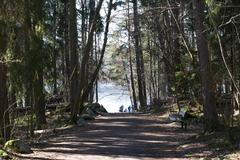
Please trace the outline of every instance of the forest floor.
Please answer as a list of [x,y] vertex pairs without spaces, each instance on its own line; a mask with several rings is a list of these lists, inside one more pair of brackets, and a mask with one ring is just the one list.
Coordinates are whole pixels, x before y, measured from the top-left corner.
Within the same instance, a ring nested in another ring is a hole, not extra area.
[[[32,145],[34,153],[27,155],[21,155],[17,157],[20,159],[51,160],[108,160],[112,159],[121,160],[152,160],[167,159],[171,160],[176,159],[195,159],[214,158],[218,157],[220,159],[225,153],[224,148],[214,147],[209,147],[208,143],[209,139],[196,138],[201,129],[193,125],[191,125],[187,131],[183,130],[178,123],[172,123],[167,120],[167,115],[155,115],[139,113],[128,114],[126,113],[119,113],[117,114],[107,114],[103,116],[98,116],[95,121],[90,121],[84,126],[74,126],[74,127],[62,130],[58,130],[46,139],[41,140],[40,142]],[[231,153],[231,159],[240,159],[240,153]]]

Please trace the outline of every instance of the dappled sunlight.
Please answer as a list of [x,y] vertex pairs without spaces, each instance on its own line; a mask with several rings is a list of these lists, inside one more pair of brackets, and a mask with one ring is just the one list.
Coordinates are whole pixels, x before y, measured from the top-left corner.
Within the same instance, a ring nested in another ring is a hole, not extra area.
[[145,160],[172,159],[184,159],[190,157],[202,157],[208,155],[212,155],[213,153],[209,151],[207,147],[202,144],[190,143],[192,142],[186,143],[185,139],[197,134],[193,131],[186,131],[182,130],[176,125],[172,125],[164,119],[158,117],[152,118],[148,118],[148,115],[144,114],[110,114],[98,118],[94,123],[90,123],[84,127],[77,127],[63,131],[61,135],[50,138],[48,142],[38,145],[34,150],[40,159],[44,155],[49,158],[51,154],[56,154],[55,159],[63,160],[80,159],[89,159],[104,160],[108,159]]
[[[210,158],[223,159],[230,153],[238,152],[240,148],[240,19],[240,0],[84,0],[0,0],[0,159],[69,160],[104,160],[115,159],[120,160],[201,159]],[[236,159],[240,160],[240,154],[232,156]]]
[[[97,155],[90,155],[86,154],[88,155],[69,155],[68,154],[67,159],[75,159],[82,160],[80,159],[89,160],[113,160],[111,159],[118,160],[149,160],[149,158],[130,157],[118,156],[113,156]],[[43,153],[41,152],[42,155],[44,155],[44,157],[47,157],[41,160],[53,160],[51,159],[60,160],[65,160],[66,158],[64,154],[58,153],[57,152],[55,153],[53,151],[53,154],[56,154],[59,156],[55,157],[54,157],[46,153]],[[42,158],[35,157],[35,159],[39,159],[39,160]],[[173,159],[168,159],[171,160],[175,160]]]
[[100,130],[102,129],[98,130],[95,130],[87,131],[87,133],[95,133],[108,132],[105,130]]
[[101,123],[97,123],[96,125],[101,126],[105,126],[112,127],[110,126],[115,127],[123,127],[132,126],[127,123],[121,122],[122,123],[118,122],[114,122],[110,124]]
[[163,134],[159,135],[159,133],[143,132],[138,134],[146,136],[160,137],[167,137],[170,135],[165,135]]

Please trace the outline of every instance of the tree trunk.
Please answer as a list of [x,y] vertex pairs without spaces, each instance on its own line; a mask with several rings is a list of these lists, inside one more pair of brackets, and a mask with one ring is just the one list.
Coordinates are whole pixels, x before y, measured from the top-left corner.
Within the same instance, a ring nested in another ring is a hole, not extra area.
[[[108,9],[106,21],[105,20],[106,24],[104,34],[103,44],[102,45],[102,49],[100,55],[101,55],[99,61],[91,79],[89,83],[86,87],[83,88],[83,92],[81,98],[81,106],[82,104],[87,97],[90,91],[91,91],[98,76],[98,74],[101,68],[103,61],[103,60],[105,53],[106,48],[108,39],[108,35],[110,22],[111,13],[113,6],[113,0],[110,0],[108,5]],[[80,112],[81,114],[84,109],[82,106],[80,109]]]
[[37,129],[41,129],[43,124],[46,124],[45,107],[44,97],[43,90],[43,70],[41,67],[38,71],[38,75],[36,75],[33,85],[33,108],[35,112],[36,118],[36,127]]
[[[29,55],[30,53],[30,44],[31,28],[30,7],[29,0],[25,0],[24,5],[24,22],[23,26],[24,36],[24,49],[25,55]],[[27,131],[28,135],[26,136],[33,136],[34,132],[33,117],[34,113],[33,104],[33,98],[32,94],[33,92],[32,87],[33,85],[32,80],[30,80],[26,82],[25,86],[26,90],[25,95],[25,106],[23,107],[31,106],[30,115],[29,119],[28,120],[28,133]],[[33,75],[32,71],[33,72],[31,68],[31,75],[32,73]]]
[[[35,26],[39,25],[43,26],[44,20],[44,15],[43,10],[44,4],[44,0],[38,0],[40,1],[35,1],[31,3],[36,3],[35,5],[37,6],[36,13],[36,18],[33,24],[33,31],[31,36],[31,31],[30,34],[31,38],[32,36],[31,47],[31,51],[30,49],[31,54],[35,54],[32,60],[37,62],[37,63],[33,68],[32,79],[33,85],[32,83],[33,98],[32,96],[33,102],[33,108],[35,112],[36,118],[36,125],[37,129],[41,129],[43,124],[46,124],[45,107],[45,99],[43,91],[44,89],[43,78],[44,60],[43,58],[45,53],[43,49],[44,42],[43,41],[43,35],[38,33],[38,32],[35,27]],[[31,23],[29,18],[28,22],[29,21]],[[30,17],[30,16],[31,15],[27,16]]]
[[127,12],[128,18],[127,22],[128,36],[128,45],[129,61],[130,76],[131,86],[131,90],[133,105],[134,109],[137,109],[137,101],[136,92],[134,80],[133,69],[132,55],[131,46],[131,31],[130,16],[130,3],[128,0],[128,7]]
[[[98,64],[98,45],[99,45],[98,41],[99,37],[98,38],[97,34],[95,34],[95,50],[94,48],[95,54],[95,60]],[[98,81],[99,77],[99,73],[98,73],[95,84],[95,100],[98,104],[99,99],[98,90],[98,85],[99,85]]]
[[58,93],[57,88],[57,80],[58,76],[57,71],[58,73],[57,67],[58,51],[56,46],[57,34],[56,20],[57,18],[57,0],[53,7],[53,15],[54,21],[53,26],[54,24],[54,28],[53,33],[54,31],[53,37],[54,35],[53,40],[54,47],[53,45],[53,52],[52,50],[53,54],[53,78],[54,82],[53,87],[53,94],[56,95]]
[[9,112],[7,111],[8,107],[7,87],[6,84],[7,76],[6,65],[4,63],[0,62],[0,131],[1,129],[0,137],[1,135],[7,140],[9,138],[10,134],[10,129],[8,125],[9,125]]
[[[100,0],[98,3],[94,12],[94,14],[90,29],[88,34],[88,38],[84,49],[83,51],[83,55],[81,63],[80,77],[80,81],[78,93],[77,92],[80,102],[80,106],[77,106],[76,111],[78,110],[79,114],[80,113],[84,110],[83,105],[85,98],[85,96],[86,92],[84,91],[86,87],[87,89],[89,85],[90,84],[92,83],[91,79],[90,81],[87,85],[86,82],[86,78],[87,72],[86,74],[87,65],[88,65],[92,49],[93,44],[94,34],[96,30],[97,26],[97,22],[100,10],[102,6],[103,2],[103,0]],[[87,91],[89,96],[90,91]],[[93,77],[98,75],[94,75],[93,73]],[[91,90],[92,90],[92,86],[91,85]]]
[[70,55],[69,50],[69,40],[68,33],[69,29],[67,28],[69,28],[68,23],[68,2],[66,1],[64,1],[64,15],[65,13],[64,20],[65,21],[64,28],[64,59],[65,69],[64,73],[65,71],[64,77],[65,75],[65,82],[64,86],[65,96],[65,102],[70,102],[70,67],[69,60],[70,58],[69,53]]
[[[7,86],[7,70],[6,65],[5,63],[0,61],[0,137],[2,137],[6,140],[9,138],[10,134],[10,130],[9,126],[8,126],[10,122],[9,119],[9,112],[7,111],[8,107]],[[6,51],[7,41],[7,34],[5,29],[7,26],[2,20],[1,18],[0,21],[0,60],[2,60],[3,55]]]
[[137,0],[133,0],[132,3],[133,1],[134,19],[133,18],[134,23],[134,36],[135,44],[136,62],[137,71],[138,83],[138,88],[139,96],[140,106],[142,110],[145,106],[146,108],[146,93],[145,80],[144,69],[144,65],[142,49],[140,43],[140,31],[138,13],[138,9]]
[[[86,71],[87,75],[86,76],[86,80],[85,84],[87,85],[91,79],[92,73],[94,70],[94,49],[92,46],[90,53],[89,63],[87,64]],[[89,27],[88,25],[89,31],[91,26],[91,25],[94,18],[95,10],[95,0],[90,0],[89,3]],[[90,94],[89,95],[87,101],[92,102],[93,102],[94,92],[96,90],[92,89],[92,91],[88,93]],[[94,42],[94,40],[93,40],[91,45],[93,46]],[[97,34],[95,31],[95,35]],[[96,38],[96,36],[93,37]]]
[[199,56],[200,70],[202,85],[203,106],[204,108],[205,127],[205,131],[210,131],[214,129],[218,123],[218,119],[215,105],[214,92],[214,84],[210,66],[210,61],[208,47],[207,37],[205,28],[204,23],[204,8],[205,8],[203,0],[195,0],[193,1],[195,13],[195,24],[197,39],[197,47]]
[[72,123],[76,123],[77,121],[77,115],[79,103],[79,99],[77,93],[79,89],[79,84],[78,80],[79,76],[78,74],[79,70],[79,60],[78,62],[79,57],[77,51],[78,38],[77,27],[77,19],[76,4],[76,0],[73,0],[69,1],[69,44],[70,62],[70,82],[71,80],[70,87],[70,106],[72,107],[71,110],[71,117],[70,122]]
[[[173,40],[174,48],[173,46],[174,52],[174,64],[176,64],[175,71],[176,72],[178,72],[180,70],[180,66],[179,66],[181,63],[180,54],[180,50],[179,35],[180,34],[176,23],[178,23],[179,25],[181,24],[179,18],[180,15],[179,8],[177,8],[173,10],[173,13],[177,21],[178,22],[175,22],[174,18],[172,18],[173,30]],[[179,2],[179,0],[175,0],[175,3],[176,7]]]

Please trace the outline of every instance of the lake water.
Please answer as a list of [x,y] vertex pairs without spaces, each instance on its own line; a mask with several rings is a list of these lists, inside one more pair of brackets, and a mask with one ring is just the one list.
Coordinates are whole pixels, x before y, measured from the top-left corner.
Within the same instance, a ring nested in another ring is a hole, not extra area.
[[127,89],[127,88],[113,84],[114,83],[105,83],[99,85],[99,103],[103,105],[109,113],[112,113],[119,112],[119,108],[122,104],[123,105],[125,109],[126,108],[131,105],[130,96],[129,92]]

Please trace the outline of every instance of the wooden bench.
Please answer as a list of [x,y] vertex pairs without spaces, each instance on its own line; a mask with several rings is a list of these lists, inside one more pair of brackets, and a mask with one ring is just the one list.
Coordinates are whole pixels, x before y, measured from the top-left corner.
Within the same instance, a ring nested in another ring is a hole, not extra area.
[[183,127],[186,131],[187,129],[187,123],[186,119],[187,109],[185,108],[180,108],[180,111],[178,113],[179,117],[178,115],[179,118],[177,120],[181,123],[181,127],[183,130]]
[[169,115],[169,120],[175,122],[180,122],[181,124],[181,128],[187,130],[188,120],[191,119],[197,118],[195,116],[191,115],[188,111],[188,109],[183,107],[184,108],[180,108],[180,111],[178,113],[172,114]]

